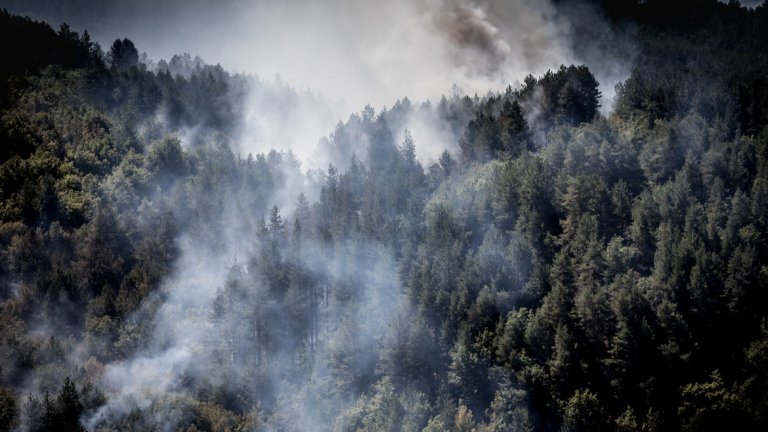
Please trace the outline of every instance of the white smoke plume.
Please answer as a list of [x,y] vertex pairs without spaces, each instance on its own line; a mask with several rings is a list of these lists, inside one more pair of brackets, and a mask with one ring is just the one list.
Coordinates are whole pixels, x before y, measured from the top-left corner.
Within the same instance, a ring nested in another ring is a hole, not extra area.
[[[82,0],[69,0],[49,8],[44,1],[0,1],[12,11],[55,22],[67,21],[76,29],[87,29],[106,50],[116,37],[129,37],[153,59],[168,58],[182,51],[200,55],[207,62],[290,86],[296,92],[293,100],[271,98],[258,84],[246,106],[240,149],[244,154],[278,148],[292,150],[306,166],[323,166],[323,155],[313,155],[318,140],[332,132],[333,125],[369,104],[378,110],[406,96],[416,103],[437,99],[456,85],[469,95],[503,90],[507,85],[518,83],[529,73],[536,75],[564,64],[586,63],[598,77],[604,97],[603,112],[610,111],[615,85],[628,75],[634,50],[628,41],[616,50],[617,33],[594,11],[564,14],[549,0],[395,0],[384,2],[345,0],[237,0],[211,1],[202,0],[157,2],[144,0],[130,2],[106,1],[93,6]],[[591,29],[590,40],[573,33],[574,27]],[[573,49],[576,41],[595,49]],[[414,129],[413,136],[428,134]]]
[[[169,58],[178,52],[189,52],[229,69],[255,75],[245,106],[240,130],[234,132],[235,147],[242,155],[264,153],[272,149],[290,150],[307,167],[325,167],[329,160],[316,150],[319,139],[333,132],[333,126],[368,104],[380,109],[406,96],[418,106],[395,132],[399,141],[406,128],[413,134],[421,161],[434,160],[444,148],[456,149],[456,137],[435,119],[433,111],[417,108],[422,101],[436,101],[456,85],[468,94],[501,91],[508,85],[521,81],[528,73],[539,74],[562,65],[592,60],[595,74],[613,86],[630,69],[624,63],[578,58],[571,45],[570,23],[549,1],[519,0],[400,0],[369,2],[352,0],[176,1],[99,2],[94,8],[80,0],[61,3],[57,8],[35,8],[36,2],[0,2],[12,11],[55,22],[68,21],[77,31],[87,28],[106,50],[116,37],[128,37],[152,58]],[[125,416],[135,409],[147,411],[161,397],[184,391],[185,375],[205,376],[209,371],[201,363],[200,351],[210,337],[210,323],[203,318],[233,263],[246,261],[253,252],[254,220],[269,212],[265,207],[259,216],[237,208],[237,196],[222,200],[232,207],[224,221],[211,221],[224,227],[215,245],[206,244],[205,236],[181,240],[181,256],[174,273],[163,285],[159,310],[137,312],[153,315],[156,328],[149,346],[132,358],[106,366],[103,381],[109,403],[84,421],[88,429]],[[394,260],[382,246],[367,245],[369,261],[346,263],[332,250],[315,249],[314,254],[327,258],[309,268],[326,269],[328,276],[356,287],[361,301],[352,318],[360,318],[364,343],[375,344],[400,307],[402,293]],[[290,176],[271,200],[289,213],[299,191],[316,197],[304,177]],[[327,325],[329,346],[345,326],[332,319]],[[302,411],[307,431],[318,419]],[[348,264],[358,270],[354,275],[335,270]],[[583,16],[600,26],[608,25],[596,17]],[[598,36],[611,37],[608,28]]]

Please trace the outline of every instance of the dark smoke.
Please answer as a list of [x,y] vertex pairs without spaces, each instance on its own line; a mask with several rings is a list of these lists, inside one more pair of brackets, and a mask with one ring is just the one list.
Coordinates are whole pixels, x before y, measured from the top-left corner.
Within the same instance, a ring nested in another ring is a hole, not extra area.
[[[475,5],[469,5],[457,2],[453,2],[443,10],[439,10],[433,18],[435,28],[444,33],[446,38],[462,50],[472,51],[479,55],[475,57],[479,64],[475,66],[481,68],[484,73],[493,75],[499,72],[510,51],[510,47],[499,37],[499,29],[486,20],[486,12],[482,9]],[[457,57],[456,61],[461,61],[461,57]]]

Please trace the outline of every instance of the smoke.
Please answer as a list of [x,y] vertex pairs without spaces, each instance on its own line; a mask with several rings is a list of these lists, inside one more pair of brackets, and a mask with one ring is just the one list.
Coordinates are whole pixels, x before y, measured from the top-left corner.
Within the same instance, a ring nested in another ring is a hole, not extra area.
[[469,67],[481,67],[479,72],[491,75],[499,73],[499,69],[506,60],[511,51],[509,45],[498,37],[499,30],[487,20],[486,13],[483,9],[475,5],[466,5],[455,2],[437,10],[433,17],[433,22],[436,30],[443,32],[448,41],[452,43],[459,52],[455,54],[457,63],[463,60],[461,51],[480,54],[475,56],[480,60],[477,64],[468,64]]
[[237,133],[236,150],[245,155],[266,152],[274,148],[289,150],[301,160],[307,167],[326,167],[332,161],[317,152],[317,145],[320,138],[330,132],[331,128],[338,120],[335,116],[327,100],[309,91],[298,91],[282,81],[278,78],[270,82],[263,82],[254,77],[250,81],[250,90],[244,104],[240,129]]
[[[539,74],[564,64],[586,63],[597,76],[604,97],[603,112],[610,112],[615,84],[628,77],[634,53],[630,34],[612,27],[593,9],[581,2],[555,5],[550,1],[514,0],[398,0],[374,3],[351,0],[171,1],[159,3],[147,0],[98,2],[95,6],[80,0],[70,0],[51,6],[49,2],[2,0],[0,4],[13,11],[54,22],[66,21],[76,29],[87,29],[106,51],[116,37],[129,37],[153,59],[168,58],[182,51],[201,56],[206,61],[259,77],[244,110],[245,126],[240,144],[242,152],[265,152],[274,147],[292,150],[307,167],[328,162],[312,153],[319,139],[331,133],[333,125],[369,104],[378,110],[405,96],[416,102],[435,101],[455,84],[469,95],[501,90],[530,74]],[[273,81],[278,89],[288,86],[294,94],[280,99],[264,92],[264,83]]]
[[[528,74],[539,74],[563,64],[587,63],[601,84],[603,113],[608,113],[612,108],[616,85],[629,75],[635,53],[630,29],[615,29],[593,8],[555,8],[550,2],[427,0],[390,2],[376,6],[343,0],[262,5],[259,13],[270,18],[258,36],[252,37],[245,51],[254,54],[222,61],[263,76],[277,74],[287,83],[315,91],[311,97],[292,105],[293,114],[302,119],[303,128],[282,127],[282,121],[260,111],[275,104],[265,104],[257,95],[249,105],[250,116],[260,120],[246,123],[277,125],[283,134],[281,144],[293,150],[308,167],[325,167],[329,161],[344,167],[346,160],[330,160],[312,150],[320,137],[330,134],[329,126],[367,105],[380,109],[407,95],[418,106],[425,101],[435,101],[456,85],[469,95],[503,90],[507,85],[519,83]],[[446,148],[455,148],[456,135],[446,134],[446,128],[438,122],[425,121],[424,110],[415,109],[408,126],[415,138],[420,160],[425,163]],[[267,147],[258,144],[251,149],[264,151]],[[269,45],[258,42],[268,34]],[[249,143],[271,142],[248,138]]]
[[[83,422],[88,430],[96,430],[97,426],[108,421],[118,421],[135,410],[146,412],[153,403],[183,393],[183,375],[196,372],[190,365],[200,360],[198,353],[210,330],[205,318],[205,310],[209,307],[217,288],[225,278],[227,266],[238,257],[242,258],[247,255],[241,242],[227,240],[228,250],[222,254],[216,254],[209,250],[210,245],[188,238],[181,241],[181,258],[177,265],[177,271],[164,284],[158,296],[167,297],[163,299],[154,298],[144,302],[144,307],[137,312],[133,319],[137,321],[151,320],[154,331],[144,350],[126,361],[108,364],[104,372],[101,383],[109,396],[109,402]],[[153,311],[156,304],[160,304],[159,310]]]
[[[331,424],[338,408],[355,397],[354,393],[342,391],[337,400],[323,402],[335,409],[320,409],[312,393],[326,391],[315,387],[327,385],[343,370],[372,371],[377,359],[369,355],[381,343],[398,311],[402,311],[404,297],[395,262],[386,248],[371,242],[362,243],[342,242],[332,247],[313,242],[303,243],[293,257],[293,265],[303,268],[312,281],[326,281],[322,292],[317,332],[322,336],[311,351],[303,351],[306,358],[300,361],[288,347],[303,346],[296,333],[284,332],[285,317],[294,317],[288,305],[270,297],[265,275],[260,270],[259,248],[270,242],[242,240],[256,238],[256,233],[235,222],[239,215],[232,213],[222,224],[231,226],[228,232],[241,240],[228,238],[226,251],[214,250],[194,235],[181,240],[182,256],[174,272],[161,289],[162,300],[149,300],[133,319],[152,321],[154,331],[145,349],[127,360],[106,365],[101,384],[108,396],[107,403],[82,421],[88,430],[135,421],[138,413],[144,426],[175,431],[185,420],[183,400],[198,389],[213,386],[233,388],[243,384],[265,401],[280,399],[279,405],[263,407],[270,409],[273,423],[291,425],[290,430],[315,430],[322,425]],[[266,318],[268,329],[256,329],[281,337],[253,339],[252,324]],[[215,321],[211,317],[218,297],[234,300]],[[278,353],[274,359],[259,360],[261,350]],[[281,248],[281,252],[287,259],[288,249]],[[151,306],[160,303],[159,310],[153,311]],[[220,338],[233,341],[223,343]]]
[[635,41],[638,29],[633,23],[612,24],[604,17],[596,4],[577,0],[563,0],[558,7],[558,12],[562,22],[566,23],[569,29],[568,33],[572,55],[576,62],[586,64],[595,75],[599,83],[602,96],[601,112],[606,115],[612,111],[616,93],[615,89],[617,85],[627,79],[630,75],[639,51]]
[[[54,7],[42,1],[0,1],[9,10],[52,22],[67,21],[77,30],[87,29],[107,49],[116,37],[129,37],[153,59],[168,58],[179,52],[189,52],[230,69],[252,74],[239,128],[232,132],[232,147],[242,155],[262,153],[261,157],[291,159],[291,154],[268,153],[270,149],[289,151],[307,168],[325,167],[329,162],[344,167],[352,154],[366,154],[360,147],[330,158],[317,143],[333,132],[333,126],[369,104],[380,109],[406,96],[417,103],[391,131],[399,142],[408,128],[414,138],[419,159],[426,162],[436,159],[444,149],[455,150],[458,136],[426,102],[435,101],[456,86],[468,94],[499,91],[530,73],[538,74],[563,64],[587,62],[603,84],[602,91],[610,99],[613,85],[627,76],[631,62],[614,50],[608,59],[596,55],[597,49],[574,50],[573,19],[594,29],[594,40],[606,44],[615,34],[594,11],[563,16],[550,1],[398,0],[377,3],[352,0],[244,1],[103,1],[94,6],[85,1],[60,2]],[[131,320],[152,322],[151,341],[132,358],[106,365],[101,382],[108,396],[108,403],[83,421],[89,430],[120,421],[136,411],[153,416],[155,425],[175,429],[168,420],[182,417],[157,404],[189,393],[195,385],[215,375],[215,364],[209,364],[211,340],[216,335],[208,311],[232,278],[232,269],[243,268],[251,303],[271,305],[259,256],[266,241],[260,239],[256,221],[276,203],[292,223],[296,197],[301,191],[312,199],[318,195],[316,185],[292,163],[283,163],[268,190],[224,189],[220,195],[209,193],[222,210],[201,219],[197,232],[179,240],[181,255],[172,274]],[[406,314],[396,261],[387,248],[374,242],[355,244],[350,241],[331,247],[318,243],[304,245],[291,264],[306,271],[313,279],[327,281],[326,299],[346,295],[358,299],[351,309],[341,310],[330,300],[320,314],[324,344],[308,355],[311,372],[306,380],[295,382],[286,369],[276,367],[264,381],[246,382],[261,391],[292,400],[280,407],[300,406],[294,414],[303,431],[330,424],[335,412],[316,406],[311,389],[334,379],[328,358],[354,370],[372,370],[376,359],[363,355],[338,360],[355,352],[370,353],[383,341],[397,314]],[[187,151],[192,151],[196,127],[179,132]],[[237,328],[243,316],[231,314],[222,328]],[[358,395],[348,391],[327,404],[342,404]],[[243,204],[252,195],[267,198]],[[353,333],[356,347],[345,346]],[[318,417],[320,411],[332,417]],[[297,386],[302,390],[290,397]]]
[[458,144],[458,136],[449,126],[444,120],[440,119],[435,110],[427,107],[423,107],[415,112],[409,117],[406,125],[398,135],[402,137],[406,129],[411,133],[416,146],[416,156],[425,166],[429,166],[436,161],[445,149],[454,154],[459,151]]

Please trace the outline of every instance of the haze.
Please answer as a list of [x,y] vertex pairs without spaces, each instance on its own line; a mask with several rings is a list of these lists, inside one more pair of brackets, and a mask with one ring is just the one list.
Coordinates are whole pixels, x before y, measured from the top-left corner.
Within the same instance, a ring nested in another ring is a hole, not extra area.
[[[66,22],[79,31],[87,29],[105,50],[116,37],[128,37],[153,60],[167,59],[182,52],[201,56],[207,63],[219,63],[227,69],[250,73],[269,80],[276,76],[299,89],[309,88],[332,99],[339,118],[370,104],[379,108],[407,95],[412,101],[433,98],[448,93],[454,83],[468,93],[484,93],[493,88],[500,90],[530,73],[539,73],[563,64],[576,62],[568,43],[569,24],[558,17],[549,1],[498,1],[480,2],[452,0],[399,0],[377,3],[346,0],[322,0],[256,1],[236,0],[214,1],[202,0],[157,2],[148,0],[91,2],[80,0],[57,2],[34,0],[30,1],[0,1],[0,5],[14,12],[53,23]],[[615,79],[604,88],[609,92]]]

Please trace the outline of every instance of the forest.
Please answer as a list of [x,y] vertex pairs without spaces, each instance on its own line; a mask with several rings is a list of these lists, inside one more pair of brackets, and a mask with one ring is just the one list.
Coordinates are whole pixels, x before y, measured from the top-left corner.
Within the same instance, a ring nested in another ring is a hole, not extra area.
[[[629,76],[617,85],[615,99],[607,102],[589,65],[567,64],[477,96],[450,88],[437,101],[412,101],[405,96],[382,108],[366,106],[329,129],[316,147],[331,163],[315,168],[303,156],[279,147],[257,154],[243,153],[236,144],[248,95],[259,91],[288,107],[304,96],[289,86],[226,70],[185,53],[151,62],[130,39],[121,36],[104,50],[90,35],[0,10],[0,312],[0,431],[686,431],[767,430],[768,416],[768,8],[705,0],[590,1],[612,27],[631,28],[638,52]],[[417,157],[420,145],[407,125],[418,115],[455,138],[434,161]]]

